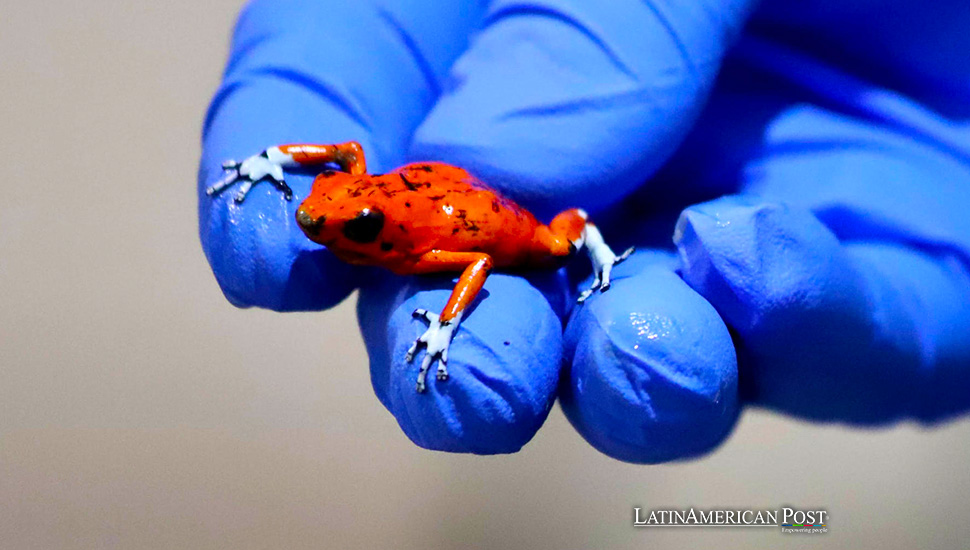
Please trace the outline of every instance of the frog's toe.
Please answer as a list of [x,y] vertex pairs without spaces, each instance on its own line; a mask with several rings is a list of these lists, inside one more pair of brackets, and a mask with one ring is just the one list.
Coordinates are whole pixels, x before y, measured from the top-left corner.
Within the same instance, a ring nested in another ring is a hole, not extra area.
[[289,201],[292,200],[293,193],[292,188],[288,185],[284,179],[277,179],[273,178],[272,180],[274,184],[284,195],[285,200]]
[[252,187],[254,182],[249,178],[244,179],[238,192],[234,198],[235,203],[242,203],[245,199]]
[[419,308],[414,310],[412,316],[416,318],[421,318],[425,320],[430,324],[436,323],[438,320],[438,315],[425,309]]
[[616,256],[610,264],[604,265],[600,277],[600,282],[598,290],[601,292],[605,292],[611,288],[612,283],[611,279],[612,271],[612,267],[624,261],[631,255],[634,250],[634,247],[630,247],[619,256]]
[[597,276],[590,288],[580,293],[577,299],[577,303],[582,303],[586,301],[594,292],[602,287],[601,277]]
[[635,251],[635,247],[632,246],[627,249],[619,256],[614,259],[613,265],[617,265],[625,260]]
[[226,188],[230,186],[238,180],[240,176],[238,171],[233,166],[232,168],[226,168],[232,170],[230,173],[226,174],[223,178],[206,189],[206,193],[209,197],[219,193]]
[[611,278],[613,263],[611,263],[604,266],[599,277],[600,284],[599,282],[598,289],[602,292],[604,292],[610,288],[611,284]]
[[421,342],[420,338],[416,339],[407,352],[405,356],[406,362],[411,363],[420,346]]
[[426,383],[427,373],[431,364],[434,360],[434,356],[430,353],[427,353],[424,358],[421,365],[416,384],[416,389],[419,393],[423,393],[426,389]]

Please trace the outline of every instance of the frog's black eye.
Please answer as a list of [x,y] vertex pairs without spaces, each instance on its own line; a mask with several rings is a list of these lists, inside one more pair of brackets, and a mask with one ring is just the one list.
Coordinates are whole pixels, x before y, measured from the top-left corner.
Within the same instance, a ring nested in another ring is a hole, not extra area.
[[365,208],[359,212],[355,218],[346,222],[343,227],[343,234],[352,241],[359,243],[367,243],[374,242],[382,230],[384,223],[384,215],[378,210],[369,208]]

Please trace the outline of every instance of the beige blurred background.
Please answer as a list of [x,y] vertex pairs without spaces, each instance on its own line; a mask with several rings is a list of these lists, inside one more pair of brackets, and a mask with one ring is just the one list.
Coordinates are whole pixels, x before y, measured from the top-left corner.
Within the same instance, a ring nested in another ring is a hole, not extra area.
[[[843,548],[967,548],[965,519],[970,488],[970,420],[926,430],[907,424],[890,430],[862,431],[803,423],[749,410],[728,442],[704,460],[652,468],[623,464],[599,454],[582,441],[557,409],[533,442],[517,455],[484,458],[429,452],[412,445],[372,394],[352,299],[330,313],[285,315],[233,308],[224,300],[204,260],[196,234],[195,176],[202,114],[217,83],[239,0],[144,2],[10,1],[0,7],[0,338],[0,549],[123,548],[531,548],[769,548],[785,545]],[[777,508],[785,504],[829,510],[829,535],[784,535],[774,529],[634,529],[631,508]]]

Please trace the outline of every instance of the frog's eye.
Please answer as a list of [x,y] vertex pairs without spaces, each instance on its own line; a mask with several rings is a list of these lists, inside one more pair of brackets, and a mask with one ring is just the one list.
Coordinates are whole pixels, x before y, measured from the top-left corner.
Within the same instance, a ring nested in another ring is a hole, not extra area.
[[343,235],[352,241],[359,243],[367,243],[374,242],[382,230],[384,223],[384,215],[378,210],[369,208],[365,208],[358,213],[356,217],[346,222],[343,227]]

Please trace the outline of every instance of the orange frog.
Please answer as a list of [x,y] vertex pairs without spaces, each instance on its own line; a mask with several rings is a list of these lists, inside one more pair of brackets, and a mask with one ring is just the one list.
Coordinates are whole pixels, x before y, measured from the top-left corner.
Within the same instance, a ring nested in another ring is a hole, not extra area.
[[417,392],[425,391],[428,368],[438,359],[437,380],[447,380],[448,347],[467,307],[475,300],[491,269],[554,268],[585,245],[595,270],[595,283],[578,297],[582,303],[595,291],[609,289],[611,268],[629,256],[632,248],[617,257],[581,209],[571,209],[558,214],[549,225],[540,224],[530,212],[494,191],[461,168],[438,162],[411,163],[383,175],[367,174],[364,153],[358,142],[333,145],[296,144],[271,147],[241,162],[229,161],[222,165],[229,173],[220,181],[206,190],[212,196],[239,181],[243,183],[234,200],[240,204],[254,183],[266,179],[278,187],[289,201],[293,194],[284,180],[283,169],[328,164],[338,165],[342,171],[326,170],[316,177],[310,195],[301,203],[295,217],[308,238],[327,247],[337,258],[355,265],[381,266],[401,275],[460,272],[459,280],[440,315],[418,308],[413,314],[429,323],[429,329],[407,350],[406,361],[411,362],[420,347],[427,347],[417,380]]

